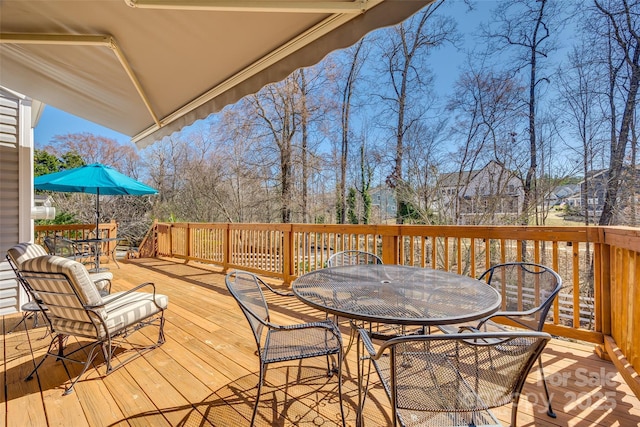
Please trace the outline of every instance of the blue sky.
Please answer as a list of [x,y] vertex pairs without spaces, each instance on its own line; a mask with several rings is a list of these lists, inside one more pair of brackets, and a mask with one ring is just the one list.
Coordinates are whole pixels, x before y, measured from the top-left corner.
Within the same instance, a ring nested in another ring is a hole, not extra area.
[[113,139],[123,144],[128,144],[131,139],[127,136],[73,115],[48,105],[44,109],[38,124],[34,130],[35,147],[42,147],[49,144],[55,136],[76,133],[82,133],[86,132],[91,133],[97,136],[102,136]]
[[[47,105],[34,132],[36,149],[48,145],[55,136],[77,133],[88,133],[113,139],[122,144],[128,144],[131,139],[127,136]],[[490,10],[496,5],[497,0],[480,0],[475,3],[478,7],[472,12],[467,14],[467,7],[462,0],[453,0],[445,4],[446,8],[458,21],[458,28],[463,34],[465,46],[469,47],[473,45],[473,36],[469,33],[474,32],[481,21],[488,19]],[[433,70],[436,77],[435,84],[441,94],[445,94],[451,89],[455,79],[459,73],[459,67],[463,64],[465,55],[453,48],[446,48],[433,53]]]

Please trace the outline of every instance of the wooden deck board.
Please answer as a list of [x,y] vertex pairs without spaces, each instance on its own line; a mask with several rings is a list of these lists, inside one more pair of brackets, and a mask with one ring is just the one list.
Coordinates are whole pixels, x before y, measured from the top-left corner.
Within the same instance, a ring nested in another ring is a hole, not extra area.
[[[166,313],[165,344],[134,359],[105,377],[101,355],[68,396],[61,395],[70,382],[60,363],[49,358],[32,381],[25,382],[24,378],[46,351],[49,339],[38,340],[45,329],[19,328],[11,334],[3,334],[20,320],[20,315],[3,316],[1,341],[3,374],[0,380],[4,390],[0,426],[41,426],[45,425],[90,426],[156,426],[161,425],[248,426],[255,399],[258,367],[253,338],[244,317],[224,286],[224,276],[216,268],[166,259],[140,259],[121,263],[121,269],[111,267],[115,277],[113,291],[124,290],[145,281],[155,282],[158,292],[169,295],[169,308]],[[518,418],[519,426],[640,426],[640,403],[612,364],[597,358],[591,345],[553,340],[544,352],[545,369],[551,388],[557,419],[548,418],[541,403],[543,392],[537,372],[530,375],[524,389]],[[324,358],[296,363],[280,364],[269,367],[262,393],[256,426],[315,425],[322,422],[324,426],[339,425],[339,403],[335,378],[326,378]],[[298,322],[324,318],[324,314],[308,307],[293,298],[268,297],[273,319],[277,322]],[[343,370],[343,399],[348,425],[354,426],[357,395],[355,380],[356,353],[352,348]],[[375,387],[365,406],[366,426],[389,425],[389,405],[381,389]],[[142,338],[155,340],[158,329],[146,328],[136,333]],[[509,420],[510,410],[508,406],[494,411],[506,426]],[[73,365],[72,375],[78,373],[80,368]],[[344,340],[348,341],[348,331],[344,329]]]

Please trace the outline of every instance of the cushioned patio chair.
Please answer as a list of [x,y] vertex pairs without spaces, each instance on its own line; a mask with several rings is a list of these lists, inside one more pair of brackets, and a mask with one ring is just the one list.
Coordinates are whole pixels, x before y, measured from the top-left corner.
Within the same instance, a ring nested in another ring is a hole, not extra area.
[[[21,306],[22,319],[8,331],[7,334],[11,333],[22,324],[26,326],[26,322],[29,318],[33,318],[33,327],[39,327],[39,315],[42,311],[47,310],[47,306],[36,300],[37,299],[29,285],[22,277],[19,270],[19,265],[27,259],[33,258],[44,255],[41,251],[46,255],[45,249],[38,245],[34,245],[26,243],[22,243],[11,248],[7,251],[6,258],[15,275],[18,282],[27,295],[28,301]],[[42,316],[44,322],[46,318]]]
[[[534,263],[524,262],[515,262],[495,265],[484,272],[479,278],[495,288],[502,295],[503,303],[503,309],[481,320],[477,324],[461,326],[457,325],[444,326],[439,329],[447,333],[460,332],[473,329],[488,332],[498,332],[507,330],[504,326],[493,321],[493,319],[502,318],[507,320],[510,325],[536,331],[542,331],[549,312],[562,287],[562,279],[554,270],[546,266]],[[542,358],[539,357],[539,368],[547,402],[547,413],[550,417],[555,418],[543,369]]]
[[361,368],[367,358],[373,364],[391,404],[393,426],[461,426],[502,425],[489,409],[511,404],[511,426],[516,427],[519,398],[528,373],[551,337],[548,333],[538,332],[503,332],[493,333],[473,332],[454,334],[418,335],[399,337],[386,341],[376,350],[366,329],[359,329],[358,372],[359,399],[358,424],[361,423],[369,381],[362,378],[370,375]]
[[[164,343],[164,311],[168,304],[168,296],[156,294],[154,283],[149,282],[139,285],[128,291],[115,293],[102,297],[91,280],[85,266],[73,260],[57,256],[47,255],[26,260],[21,266],[21,274],[41,303],[46,305],[48,310],[44,312],[51,326],[53,338],[46,353],[26,379],[30,380],[49,356],[61,361],[71,382],[63,394],[72,392],[74,386],[98,355],[97,349],[102,349],[107,375],[115,369],[112,365],[112,357],[116,349],[125,343],[125,338],[131,333],[147,325],[156,325],[158,329],[158,340],[146,347],[135,347],[133,358],[143,351],[154,348]],[[65,362],[79,363],[85,365],[80,373],[73,381]],[[65,349],[65,343],[70,336],[76,337],[81,344],[79,348]],[[126,362],[133,357],[124,359],[121,364]],[[139,292],[147,288],[149,292]]]
[[[342,401],[342,380],[341,376],[342,356],[342,340],[340,332],[333,322],[326,320],[317,322],[289,325],[279,325],[271,322],[268,307],[262,288],[282,296],[292,296],[292,294],[280,292],[274,289],[253,273],[241,271],[232,271],[226,275],[225,282],[229,291],[236,301],[250,324],[257,346],[257,352],[260,362],[258,389],[251,420],[251,426],[255,422],[262,385],[265,377],[267,366],[272,363],[304,359],[313,357],[326,356],[328,374],[337,373],[338,381],[338,392],[343,425],[346,425]],[[335,355],[337,360],[337,368],[333,369],[330,365],[329,359],[330,355]]]

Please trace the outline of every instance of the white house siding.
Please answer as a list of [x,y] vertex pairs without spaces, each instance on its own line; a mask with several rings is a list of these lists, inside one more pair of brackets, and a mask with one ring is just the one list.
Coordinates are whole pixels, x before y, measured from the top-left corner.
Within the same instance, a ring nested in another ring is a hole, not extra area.
[[30,213],[33,197],[32,183],[33,177],[33,145],[31,115],[31,100],[20,95],[0,87],[0,315],[16,312],[27,297],[19,287],[12,271],[5,258],[6,250],[20,241],[31,241],[33,233],[33,223],[30,217]]

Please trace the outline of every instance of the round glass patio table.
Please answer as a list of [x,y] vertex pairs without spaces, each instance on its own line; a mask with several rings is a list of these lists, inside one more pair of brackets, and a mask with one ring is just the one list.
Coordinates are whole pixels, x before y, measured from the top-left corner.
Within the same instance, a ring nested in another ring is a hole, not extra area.
[[494,288],[479,280],[449,272],[426,268],[385,264],[387,265],[359,265],[324,268],[302,275],[293,282],[292,287],[293,292],[302,302],[318,309],[341,317],[372,322],[405,325],[433,326],[460,323],[480,319],[497,311],[501,305],[501,296]]

